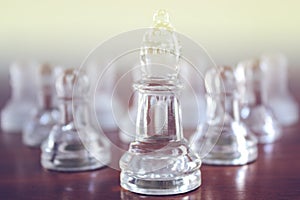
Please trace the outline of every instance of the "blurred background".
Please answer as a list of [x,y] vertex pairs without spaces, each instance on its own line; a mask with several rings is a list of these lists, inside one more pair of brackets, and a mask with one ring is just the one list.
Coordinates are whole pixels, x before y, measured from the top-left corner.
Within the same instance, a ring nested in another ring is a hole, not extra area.
[[106,1],[36,1],[32,0],[16,1],[12,0],[6,1],[1,0],[0,13],[0,63],[1,81],[8,80],[8,67],[11,62],[17,60],[34,60],[40,62],[47,61],[51,63],[67,66],[79,66],[88,53],[100,43],[113,36],[123,32],[139,28],[151,27],[153,13],[158,9],[166,9],[170,14],[172,23],[177,31],[188,36],[205,47],[217,64],[235,64],[240,60],[258,56],[266,52],[282,52],[288,57],[292,76],[300,75],[300,59],[298,55],[300,51],[300,14],[299,10],[300,0],[263,0],[258,2],[249,0],[242,1],[236,0],[221,1],[213,0],[192,1],[188,0],[154,0],[150,1],[136,0],[118,1],[114,0]]

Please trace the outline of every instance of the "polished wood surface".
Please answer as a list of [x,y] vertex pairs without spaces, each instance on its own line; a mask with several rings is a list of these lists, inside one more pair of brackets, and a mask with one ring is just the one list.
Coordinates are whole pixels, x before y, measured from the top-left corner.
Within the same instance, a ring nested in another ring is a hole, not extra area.
[[[124,190],[119,186],[119,171],[108,167],[96,171],[75,173],[63,173],[47,171],[42,168],[40,162],[40,150],[28,148],[22,144],[21,138],[21,134],[0,133],[0,199],[108,199],[180,199],[184,200],[189,199],[266,199],[300,199],[300,122],[292,127],[284,128],[283,135],[281,139],[273,144],[263,145],[259,145],[259,156],[257,161],[248,165],[242,166],[207,166],[203,165],[201,168],[202,176],[202,186],[195,190],[186,194],[162,197],[138,195]],[[1,81],[1,89],[0,106],[3,107],[9,96],[8,83],[6,79]],[[120,154],[113,157],[113,165],[117,165]],[[112,140],[117,140],[117,132],[109,133]],[[294,90],[298,99],[300,94]]]

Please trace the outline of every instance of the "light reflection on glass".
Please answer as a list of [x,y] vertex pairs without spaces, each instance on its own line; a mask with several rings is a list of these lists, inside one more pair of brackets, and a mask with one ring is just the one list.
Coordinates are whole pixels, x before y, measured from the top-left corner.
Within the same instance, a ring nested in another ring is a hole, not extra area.
[[[124,189],[121,189],[120,194],[120,199],[125,200],[132,200],[149,199],[155,199],[160,198],[162,197],[152,196],[143,195],[139,194],[130,192]],[[197,190],[196,192],[188,193],[189,194],[184,194],[173,196],[172,195],[172,199],[181,200],[202,199],[201,198],[201,196],[199,192],[202,190]],[[168,199],[167,197],[166,199]]]
[[235,181],[236,187],[238,191],[242,191],[246,190],[245,185],[246,180],[246,176],[248,168],[247,164],[246,166],[240,167],[237,171],[235,178]]

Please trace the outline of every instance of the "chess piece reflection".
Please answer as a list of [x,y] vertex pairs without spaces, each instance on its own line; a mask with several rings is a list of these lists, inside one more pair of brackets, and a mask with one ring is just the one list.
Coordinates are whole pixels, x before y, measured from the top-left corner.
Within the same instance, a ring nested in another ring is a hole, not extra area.
[[23,144],[34,147],[39,147],[43,141],[47,138],[53,126],[57,123],[59,114],[55,104],[54,106],[54,99],[56,96],[54,89],[55,78],[54,75],[54,68],[46,64],[45,64],[40,67],[39,85],[40,85],[38,98],[38,105],[33,116],[28,120],[24,126],[23,131]]
[[189,147],[188,143],[183,136],[179,95],[182,85],[178,78],[179,68],[179,58],[181,47],[174,31],[169,22],[168,14],[164,10],[160,10],[154,16],[155,27],[147,31],[144,35],[140,56],[142,78],[133,85],[138,93],[138,104],[135,141],[131,143],[128,151],[124,154],[120,160],[121,175],[120,180],[123,188],[135,193],[155,195],[169,195],[183,193],[193,190],[201,185],[201,175],[200,171],[201,159]]
[[242,119],[256,136],[259,143],[269,143],[273,142],[278,139],[281,134],[281,126],[278,122],[268,104],[266,70],[265,66],[258,61],[251,60],[247,61],[241,62],[237,65],[236,72],[237,83],[241,97],[242,108],[240,113]]
[[14,62],[10,67],[10,83],[12,90],[12,95],[10,100],[6,104],[1,113],[1,127],[4,132],[21,132],[25,122],[31,114],[35,107],[36,99],[36,85],[37,85],[35,77],[37,77],[36,64],[34,63],[30,63]]
[[[240,104],[240,97],[236,85],[233,68],[224,66],[219,69],[213,68],[206,73],[205,77],[205,81],[207,93],[208,121],[204,124],[200,124],[197,131],[191,141],[192,148],[199,153],[202,159],[203,163],[215,165],[243,165],[253,161],[257,158],[257,141],[255,137],[242,121],[241,122],[239,114]],[[224,85],[224,91],[222,88]]]
[[89,108],[87,104],[87,100],[85,96],[88,92],[89,86],[87,76],[73,69],[66,69],[56,82],[56,89],[59,101],[60,120],[52,129],[46,141],[43,142],[41,160],[42,166],[47,169],[61,171],[76,171],[91,170],[99,168],[107,164],[110,160],[109,144],[106,138],[98,132],[92,127],[89,119],[90,115]]

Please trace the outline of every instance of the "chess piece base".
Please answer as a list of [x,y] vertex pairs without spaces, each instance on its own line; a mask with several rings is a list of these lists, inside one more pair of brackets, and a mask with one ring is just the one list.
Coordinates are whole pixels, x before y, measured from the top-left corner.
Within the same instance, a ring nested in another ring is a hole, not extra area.
[[185,193],[193,190],[197,188],[201,185],[201,174],[200,170],[196,170],[196,171],[180,176],[177,177],[173,179],[164,179],[160,180],[139,178],[123,172],[121,174],[121,186],[125,189],[135,193],[137,193],[149,195],[171,195]]
[[270,110],[264,106],[260,105],[253,108],[250,108],[249,115],[245,120],[246,124],[250,127],[250,130],[254,133],[257,138],[258,142],[263,144],[268,143],[272,143],[279,139],[282,133],[280,124],[277,121]]
[[243,165],[252,162],[256,160],[258,155],[257,144],[257,140],[253,134],[242,124],[237,122],[232,122],[231,126],[219,127],[209,127],[206,125],[200,126],[191,141],[191,145],[194,150],[199,153],[201,159],[204,164],[213,165]]
[[129,151],[124,154],[120,161],[121,173],[121,185],[123,188],[132,192],[149,195],[170,195],[184,193],[191,191],[197,188],[201,185],[201,173],[199,169],[201,162],[198,156],[191,152],[186,142],[159,142],[157,141],[152,143],[136,142],[131,143]]
[[102,140],[100,139],[98,135],[91,130],[85,130],[89,135],[84,138],[79,136],[76,130],[67,130],[60,132],[59,130],[65,129],[68,127],[66,126],[61,127],[56,125],[52,130],[46,141],[44,141],[41,147],[42,151],[41,159],[41,163],[44,168],[51,170],[66,172],[84,171],[97,169],[102,167],[106,165],[110,162],[110,156],[109,149],[104,146],[100,145]]

